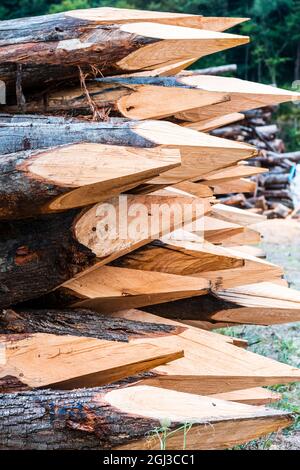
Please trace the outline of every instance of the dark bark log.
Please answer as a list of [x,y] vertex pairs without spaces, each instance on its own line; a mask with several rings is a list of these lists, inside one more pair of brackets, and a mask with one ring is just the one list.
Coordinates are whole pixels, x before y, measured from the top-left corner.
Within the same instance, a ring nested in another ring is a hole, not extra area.
[[0,222],[0,229],[1,236],[0,245],[1,270],[0,275],[0,308],[4,307],[39,296],[53,289],[65,281],[71,278],[95,262],[95,254],[89,249],[78,242],[75,238],[72,229],[80,211],[70,211],[65,213],[51,216],[43,216],[38,219],[30,219],[22,221],[8,222]]
[[0,334],[20,334],[43,333],[59,335],[66,335],[90,337],[112,341],[128,342],[130,338],[147,336],[145,337],[176,333],[179,329],[175,326],[153,323],[148,323],[107,316],[87,309],[43,310],[23,310],[15,311],[8,309],[0,311]]
[[51,391],[25,392],[9,395],[0,395],[0,449],[38,450],[69,449],[77,450],[82,449],[106,449],[129,442],[136,439],[143,439],[147,433],[161,426],[159,421],[141,416],[132,415],[115,408],[105,401],[106,393],[121,387],[117,385],[88,389],[77,390],[70,392],[58,392]]
[[0,153],[4,154],[27,150],[32,150],[73,143],[86,142],[90,142],[108,144],[151,148],[158,145],[138,135],[134,130],[136,122],[119,119],[113,119],[108,122],[91,122],[73,118],[66,119],[62,117],[19,115],[0,115]]

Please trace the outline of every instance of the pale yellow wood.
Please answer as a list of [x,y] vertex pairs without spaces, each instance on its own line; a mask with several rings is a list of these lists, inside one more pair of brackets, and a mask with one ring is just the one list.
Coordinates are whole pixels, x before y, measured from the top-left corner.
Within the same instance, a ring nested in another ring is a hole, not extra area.
[[243,178],[248,177],[259,174],[268,172],[269,170],[266,168],[258,167],[247,165],[235,165],[226,168],[209,173],[203,176],[203,180],[207,183],[216,184],[228,182],[237,178]]
[[241,225],[246,226],[251,225],[265,221],[266,217],[262,215],[252,213],[242,209],[218,203],[213,206],[211,211],[213,216],[217,219],[235,223]]
[[197,86],[208,91],[217,91],[230,94],[231,99],[229,102],[219,105],[208,106],[207,108],[195,109],[190,111],[179,113],[176,117],[185,121],[191,121],[195,122],[210,119],[232,113],[256,108],[265,106],[278,104],[282,102],[299,100],[300,96],[299,93],[277,88],[272,86],[260,84],[230,77],[200,75],[196,73],[183,78],[186,84]]
[[166,324],[174,326],[178,328],[177,334],[178,333],[192,341],[201,342],[201,338],[208,339],[213,343],[221,341],[240,347],[247,348],[248,344],[246,340],[240,338],[212,332],[207,331],[203,332],[196,327],[191,326],[187,329],[182,330],[182,321],[178,321],[152,314],[139,309],[129,309],[110,313],[109,314],[110,317],[119,317],[135,321],[147,322],[159,324]]
[[[300,369],[286,365],[265,357],[256,354],[221,340],[216,340],[211,337],[211,332],[188,327],[173,334],[145,339],[133,338],[129,340],[130,343],[157,344],[166,347],[172,347],[176,345],[184,350],[184,357],[153,369],[154,376],[147,378],[143,378],[142,383],[184,392],[207,395],[253,387],[293,381],[300,381]],[[137,315],[136,311],[115,312],[112,316],[148,322],[164,322],[165,319],[145,313]]]
[[201,176],[206,174],[211,171],[217,170],[235,163],[243,159],[247,159],[252,157],[257,153],[256,149],[248,144],[231,141],[227,139],[222,139],[179,126],[172,123],[156,121],[143,121],[135,125],[135,132],[139,135],[159,145],[170,148],[177,148],[181,150],[182,165],[177,169],[169,170],[160,176],[149,180],[149,184],[168,185],[174,184],[189,179],[201,178]]
[[63,188],[69,188],[68,192],[58,197],[43,207],[41,211],[48,212],[83,206],[101,201],[127,190],[162,172],[180,165],[181,159],[179,150],[164,148],[151,148],[151,149],[89,143],[80,143],[36,152],[30,160],[26,162],[26,166],[20,168],[28,177],[57,185]]
[[142,306],[171,301],[177,299],[207,294],[210,285],[209,281],[198,278],[146,271],[108,266],[102,266],[68,282],[67,287],[68,293],[81,299],[71,305],[78,306],[94,309],[102,313],[111,312],[128,308],[136,308]]
[[176,188],[198,197],[209,197],[213,195],[213,191],[207,186],[203,185],[199,183],[194,183],[190,181],[184,181],[175,185],[175,189]]
[[221,399],[227,401],[232,401],[246,404],[255,405],[263,405],[276,402],[281,400],[282,396],[280,393],[272,391],[268,389],[260,387],[252,388],[216,394],[209,396],[212,398],[216,398]]
[[220,103],[229,100],[229,96],[221,93],[208,93],[201,90],[176,87],[168,87],[148,85],[132,85],[136,92],[123,96],[116,101],[117,108],[122,115],[131,119],[157,119],[167,117],[183,110],[192,109],[196,104],[200,107]]
[[201,15],[197,15],[152,11],[148,11],[133,9],[124,9],[108,7],[102,7],[98,8],[93,8],[69,11],[64,14],[68,17],[76,18],[93,22],[96,24],[103,24],[137,22],[143,21],[180,26],[218,31],[223,31],[248,20],[248,18],[213,17],[204,17]]
[[257,182],[242,178],[240,179],[233,179],[229,181],[219,183],[215,183],[212,181],[205,181],[205,183],[212,187],[215,195],[227,194],[232,193],[255,193],[257,186]]
[[[205,199],[200,199],[194,196],[185,196],[173,195],[157,196],[151,195],[125,195],[107,200],[103,206],[101,203],[94,206],[82,214],[75,224],[74,231],[77,240],[95,253],[98,259],[106,263],[148,242],[152,239],[157,239],[182,225],[184,216],[186,223],[191,222],[201,215],[210,211],[210,203]],[[145,223],[142,230],[137,230],[130,234],[130,223],[135,221]],[[116,214],[115,225],[114,220],[106,219],[106,208],[114,210]],[[169,210],[169,218],[164,210],[164,206]],[[184,213],[185,205],[191,210]],[[108,231],[106,225],[109,221],[111,225]],[[124,224],[119,225],[119,220]],[[127,218],[127,228],[125,223]]]
[[190,28],[158,24],[154,27],[152,23],[142,22],[125,24],[120,26],[120,30],[130,34],[158,39],[157,42],[143,47],[131,53],[117,63],[117,65],[121,70],[130,71],[137,71],[141,70],[154,69],[162,65],[170,65],[180,61],[190,60],[196,57],[198,58],[233,47],[244,44],[249,43],[249,37]]
[[45,387],[68,389],[79,387],[100,386],[143,371],[148,370],[157,365],[182,357],[183,353],[180,348],[170,349],[158,347],[149,343],[144,345],[123,343],[78,336],[59,336],[51,334],[38,333],[30,335],[0,335],[1,350],[6,362],[0,366],[0,376],[3,380],[7,376],[15,377],[30,388]]
[[188,121],[183,123],[182,126],[189,128],[199,131],[204,132],[208,132],[220,127],[226,126],[227,125],[244,119],[245,117],[243,114],[239,113],[226,114],[226,115],[199,121],[200,122],[192,122]]
[[240,267],[244,265],[244,260],[240,257],[230,254],[223,249],[207,242],[201,243],[171,240],[166,237],[162,241],[163,245],[152,244],[135,251],[118,260],[117,259],[118,266],[134,269],[149,271],[163,272],[171,274],[184,275],[193,275],[200,272],[207,271]]

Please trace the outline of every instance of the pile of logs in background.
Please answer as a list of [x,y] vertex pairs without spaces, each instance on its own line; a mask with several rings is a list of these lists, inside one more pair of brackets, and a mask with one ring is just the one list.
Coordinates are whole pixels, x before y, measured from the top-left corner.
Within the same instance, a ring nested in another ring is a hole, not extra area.
[[240,193],[218,197],[222,202],[239,207],[250,209],[260,214],[264,214],[268,218],[285,218],[293,214],[294,206],[290,184],[296,173],[296,166],[300,161],[300,152],[292,152],[286,153],[284,143],[280,137],[280,131],[278,127],[274,122],[274,113],[277,110],[271,107],[248,111],[244,113],[245,117],[240,121],[234,124],[212,131],[212,135],[231,139],[242,142],[247,142],[255,146],[259,151],[258,156],[250,160],[248,164],[268,169],[268,173],[258,175],[251,177],[251,180],[256,182],[257,186],[254,193],[248,193],[244,194]]

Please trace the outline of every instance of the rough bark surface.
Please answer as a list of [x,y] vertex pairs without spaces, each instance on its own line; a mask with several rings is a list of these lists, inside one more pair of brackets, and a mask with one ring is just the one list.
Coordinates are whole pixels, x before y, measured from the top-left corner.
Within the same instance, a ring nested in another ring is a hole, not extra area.
[[148,337],[177,333],[178,328],[171,325],[148,323],[107,316],[87,309],[43,310],[23,310],[17,312],[9,309],[0,311],[0,334],[48,333],[50,334],[92,337],[112,341],[128,342],[130,338],[147,336]]
[[47,181],[46,179],[30,177],[30,174],[26,174],[26,168],[40,152],[24,151],[6,155],[2,155],[0,162],[0,219],[12,218],[27,217],[39,212],[41,208],[45,204],[50,200],[73,189],[66,186],[61,186]]
[[81,211],[70,211],[65,213],[46,216],[35,219],[28,219],[14,222],[4,221],[0,223],[0,231],[1,235],[0,244],[0,308],[4,308],[22,301],[37,297],[48,292],[94,263],[95,256],[89,249],[79,243],[73,236],[72,227]]
[[32,150],[52,147],[60,145],[83,142],[88,142],[115,145],[119,145],[150,148],[157,146],[154,143],[136,134],[134,130],[135,121],[130,121],[123,119],[112,119],[108,122],[90,122],[78,119],[46,116],[14,115],[11,116],[7,115],[0,115],[0,153],[3,154],[13,153],[26,150]]
[[76,450],[83,449],[106,449],[138,439],[142,439],[150,432],[161,425],[158,421],[139,416],[122,413],[121,410],[115,409],[105,401],[106,392],[116,389],[119,385],[77,390],[70,392],[64,392],[44,390],[0,395],[0,449],[26,450],[31,449],[39,450],[70,449]]

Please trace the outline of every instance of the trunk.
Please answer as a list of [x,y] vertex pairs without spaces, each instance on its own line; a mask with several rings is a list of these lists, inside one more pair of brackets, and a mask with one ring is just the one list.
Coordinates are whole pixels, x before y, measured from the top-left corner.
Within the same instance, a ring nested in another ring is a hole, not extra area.
[[[151,338],[151,344],[162,345],[171,348],[177,347],[183,349],[185,353],[183,358],[155,368],[150,376],[141,377],[141,383],[183,392],[206,395],[237,390],[259,385],[268,385],[284,381],[300,380],[300,370],[250,352],[240,347],[230,344],[222,339],[222,335],[189,327],[184,330],[179,330],[182,324],[140,311],[134,310],[127,310],[111,314],[115,317],[121,317],[130,320],[134,319],[147,322],[163,323],[167,322],[178,327],[177,334],[173,334],[163,337]],[[131,339],[129,343],[145,343],[145,339]]]
[[210,286],[209,280],[185,276],[174,275],[163,273],[146,271],[108,266],[103,266],[82,275],[79,279],[74,279],[66,283],[57,291],[53,293],[54,303],[56,298],[59,306],[63,301],[63,305],[71,305],[75,307],[91,308],[103,313],[108,313],[123,309],[134,308],[187,297],[195,295],[204,295],[208,290]]
[[232,256],[221,248],[208,243],[182,242],[169,240],[171,241],[158,241],[134,251],[134,252],[118,259],[113,262],[115,266],[151,271],[163,272],[171,274],[184,275],[193,275],[199,272],[233,268],[243,266],[244,262],[242,258]]
[[[185,82],[190,85],[193,84],[204,90],[224,93],[230,95],[230,101],[201,108],[197,108],[176,114],[175,118],[185,121],[197,122],[222,116],[233,113],[264,106],[273,105],[288,101],[296,100],[300,97],[299,93],[289,91],[271,86],[259,84],[248,81],[230,77],[213,76],[200,74],[196,71],[185,77]],[[264,133],[259,133],[260,139]]]
[[108,77],[82,83],[81,87],[60,88],[28,97],[26,104],[19,106],[15,103],[2,107],[2,112],[19,113],[46,113],[93,114],[100,119],[109,116],[116,116],[137,119],[163,118],[188,109],[220,103],[229,99],[224,93],[214,92],[199,89],[193,85],[185,85],[184,78],[168,77],[129,77],[119,78]]
[[41,151],[23,151],[2,156],[0,160],[0,219],[12,219],[28,217],[40,213],[46,213],[84,206],[98,202],[128,190],[165,171],[180,165],[180,152],[175,149],[163,149],[158,147],[152,149],[99,144],[84,143],[52,148]]
[[[76,66],[81,66],[92,75],[96,74],[100,76],[124,72],[148,70],[157,68],[157,64],[167,64],[200,57],[248,42],[250,38],[230,34],[159,24],[154,25],[146,22],[116,24],[112,23],[95,25],[91,28],[89,23],[79,17],[73,17],[71,13],[67,14],[63,13],[59,15],[39,17],[37,22],[36,18],[29,18],[5,21],[2,27],[2,33],[0,37],[0,57],[2,65],[0,71],[0,78],[6,82],[12,78],[16,81],[17,73],[13,69],[17,63],[23,65],[21,80],[24,88],[48,85],[53,80],[60,81],[72,76],[76,76]],[[49,64],[57,72],[56,76],[47,76]]]
[[[104,385],[154,368],[165,363],[183,357],[183,351],[176,345],[151,344],[147,339],[148,336],[155,339],[155,335],[170,334],[174,328],[161,324],[159,329],[156,325],[118,319],[116,320],[106,318],[99,328],[91,326],[91,321],[101,322],[101,316],[98,317],[92,312],[82,310],[73,312],[51,312],[47,311],[44,319],[43,312],[28,312],[17,314],[11,311],[3,311],[1,317],[1,327],[5,326],[5,331],[18,330],[25,333],[4,334],[0,335],[1,350],[5,357],[5,363],[1,367],[0,377],[1,393],[10,393],[14,391],[37,388],[71,389]],[[129,343],[129,339],[135,337],[142,338],[145,337],[145,343]],[[79,325],[73,326],[80,314],[87,316],[87,320],[81,320]],[[50,333],[33,333],[33,331],[50,331]],[[17,325],[11,325],[12,318],[17,321]],[[84,331],[78,331],[81,326]],[[122,341],[115,340],[119,337]],[[76,336],[72,335],[74,330]]]
[[198,121],[200,122],[190,122],[188,121],[183,123],[182,125],[189,128],[203,132],[208,132],[213,131],[219,127],[222,127],[237,121],[244,120],[244,115],[240,113],[232,113],[224,116]]
[[[130,448],[128,449],[160,448],[158,435],[162,420],[167,416],[170,422],[167,429],[167,434],[172,430],[186,428],[186,423],[190,423],[188,436],[184,437],[179,431],[168,438],[167,449],[178,449],[182,447],[184,438],[187,443],[187,449],[203,449],[228,447],[280,429],[291,424],[292,420],[287,413],[239,404],[225,402],[221,400],[183,394],[177,392],[163,391],[154,387],[136,386],[132,387],[106,387],[68,392],[57,392],[43,391],[22,393],[1,397],[0,414],[0,448],[18,450],[93,449]],[[224,433],[229,426],[230,431],[224,444]],[[208,422],[213,425],[207,427]]]
[[107,122],[88,122],[83,120],[54,117],[18,116],[1,115],[0,120],[0,150],[2,154],[32,149],[32,150],[66,144],[85,142],[101,143],[107,145],[113,145],[151,148],[159,146],[181,150],[182,166],[177,169],[170,170],[163,176],[157,177],[149,180],[149,184],[164,185],[174,184],[184,180],[198,177],[209,172],[251,157],[256,154],[256,150],[250,146],[217,138],[175,125],[169,122],[153,121],[146,121],[142,122],[113,119]]
[[[0,257],[2,261],[2,269],[0,275],[0,308],[35,298],[52,290],[95,264],[100,266],[149,242],[152,237],[158,238],[182,225],[183,209],[187,203],[191,210],[185,214],[187,224],[209,210],[209,202],[200,203],[196,197],[123,195],[124,196],[106,201],[105,205],[99,204],[85,211],[75,210],[59,214],[46,215],[39,218],[20,221],[1,221],[0,226],[2,237],[0,241]],[[165,217],[160,207],[166,203],[170,209],[169,217]],[[142,214],[137,211],[136,207],[143,207]],[[143,231],[139,229],[139,223],[143,223]]]

